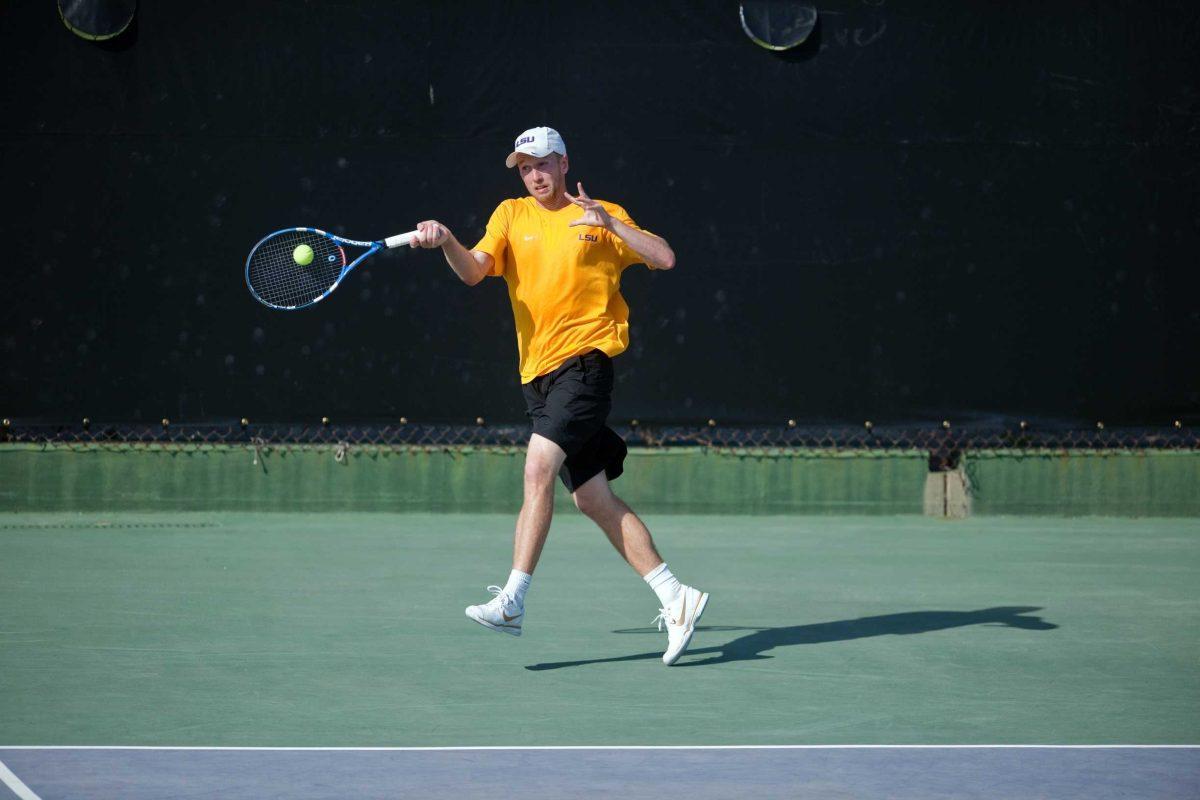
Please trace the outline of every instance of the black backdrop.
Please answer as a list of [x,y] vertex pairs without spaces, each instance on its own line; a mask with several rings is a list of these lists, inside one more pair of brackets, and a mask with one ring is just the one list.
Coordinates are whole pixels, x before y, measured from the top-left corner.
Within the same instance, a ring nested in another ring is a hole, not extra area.
[[70,35],[47,1],[0,6],[0,225],[7,251],[0,332],[4,416],[23,418],[306,420],[325,414],[339,420],[521,418],[513,325],[502,281],[464,287],[435,252],[385,253],[314,310],[276,313],[254,304],[242,283],[245,252],[266,231],[311,224],[358,238],[384,237],[437,217],[471,245],[495,204],[522,189],[502,162],[515,133],[545,123],[564,133],[577,177],[593,195],[618,202],[676,248],[679,267],[669,274],[631,268],[622,288],[633,310],[632,348],[618,360],[617,418],[726,421],[959,419],[998,414],[1160,424],[1200,409],[1200,310],[1196,256],[1200,230],[1200,5],[1189,2],[819,2],[819,29],[799,51],[778,55],[756,48],[741,31],[735,2],[405,4],[401,2],[142,2],[134,32],[106,47]]

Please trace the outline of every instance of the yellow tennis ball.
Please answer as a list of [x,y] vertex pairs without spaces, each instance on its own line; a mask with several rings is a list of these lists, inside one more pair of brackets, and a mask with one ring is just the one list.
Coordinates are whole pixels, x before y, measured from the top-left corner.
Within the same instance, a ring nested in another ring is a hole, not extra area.
[[298,265],[305,266],[310,265],[314,257],[314,252],[310,246],[306,244],[300,244],[293,250],[293,259]]

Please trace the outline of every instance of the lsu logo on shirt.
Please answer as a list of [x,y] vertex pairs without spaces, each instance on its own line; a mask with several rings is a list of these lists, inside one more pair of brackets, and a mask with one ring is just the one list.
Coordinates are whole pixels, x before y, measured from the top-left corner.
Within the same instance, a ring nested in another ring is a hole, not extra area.
[[598,243],[599,239],[598,235],[594,234],[589,234],[581,233],[577,236],[579,241],[585,241],[594,243]]

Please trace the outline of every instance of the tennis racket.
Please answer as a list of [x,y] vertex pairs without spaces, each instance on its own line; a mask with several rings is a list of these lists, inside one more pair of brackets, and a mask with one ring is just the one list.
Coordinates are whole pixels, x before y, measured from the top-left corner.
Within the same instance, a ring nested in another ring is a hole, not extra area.
[[[249,254],[246,264],[246,282],[253,297],[268,307],[281,310],[299,310],[310,306],[330,295],[350,272],[367,258],[382,249],[408,245],[417,232],[413,231],[377,241],[362,241],[343,238],[319,229],[298,227],[273,232],[256,244]],[[367,248],[352,261],[348,261],[345,246]]]

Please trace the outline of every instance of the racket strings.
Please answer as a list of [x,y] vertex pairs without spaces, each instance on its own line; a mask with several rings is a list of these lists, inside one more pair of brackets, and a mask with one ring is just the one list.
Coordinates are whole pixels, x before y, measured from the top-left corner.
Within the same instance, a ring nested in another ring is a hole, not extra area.
[[[270,305],[288,308],[293,308],[311,303],[327,293],[338,281],[346,264],[345,254],[341,247],[329,238],[310,231],[284,231],[265,240],[256,247],[249,260],[248,279],[251,288],[260,299]],[[312,262],[303,266],[295,261],[294,251],[301,244],[310,246],[313,252]]]

